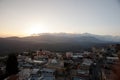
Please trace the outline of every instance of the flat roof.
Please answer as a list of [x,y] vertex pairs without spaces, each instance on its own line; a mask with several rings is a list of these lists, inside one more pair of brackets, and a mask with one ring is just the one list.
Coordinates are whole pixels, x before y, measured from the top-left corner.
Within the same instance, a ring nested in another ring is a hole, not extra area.
[[39,70],[40,69],[32,69],[32,73],[31,71],[32,74],[36,74]]
[[32,61],[35,63],[44,63],[46,61],[34,60]]
[[43,77],[43,80],[55,80],[55,77],[47,76],[48,77]]
[[85,65],[86,65],[90,66],[93,62],[91,59],[84,59],[82,64]]
[[81,77],[73,77],[72,80],[87,80]]
[[107,57],[107,59],[119,60],[119,58],[117,57]]
[[55,69],[44,68],[41,70],[39,71],[51,72],[55,72]]

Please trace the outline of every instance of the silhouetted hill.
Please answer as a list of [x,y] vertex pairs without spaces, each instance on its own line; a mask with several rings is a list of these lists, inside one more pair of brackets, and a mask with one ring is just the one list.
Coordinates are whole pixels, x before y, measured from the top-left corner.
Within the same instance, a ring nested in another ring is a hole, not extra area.
[[58,33],[60,34],[41,34],[36,36],[20,37],[22,38],[16,37],[10,37],[4,38],[0,38],[0,53],[3,54],[1,53],[17,52],[21,52],[27,50],[35,50],[40,49],[40,48],[49,50],[54,51],[79,51],[83,49],[88,49],[92,47],[93,46],[103,46],[107,44],[114,43],[114,42],[104,40],[96,38],[96,37],[84,34],[85,35],[77,34],[72,34],[60,33],[62,34]]

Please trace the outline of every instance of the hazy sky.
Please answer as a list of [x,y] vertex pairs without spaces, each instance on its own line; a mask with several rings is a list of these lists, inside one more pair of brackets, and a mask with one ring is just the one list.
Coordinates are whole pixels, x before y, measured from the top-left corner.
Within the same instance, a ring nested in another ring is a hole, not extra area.
[[41,33],[48,32],[52,33],[57,32],[57,33],[61,32],[72,33],[89,33],[107,35],[120,35],[120,0],[0,0],[0,36],[26,36],[35,33]]

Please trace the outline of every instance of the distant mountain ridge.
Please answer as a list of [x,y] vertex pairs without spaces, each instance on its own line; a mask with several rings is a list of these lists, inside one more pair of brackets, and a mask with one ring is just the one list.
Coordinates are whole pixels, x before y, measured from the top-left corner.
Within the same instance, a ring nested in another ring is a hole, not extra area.
[[7,39],[17,39],[15,40],[19,39],[23,40],[21,39],[27,39],[28,40],[32,38],[38,39],[39,38],[40,40],[40,37],[45,38],[43,39],[47,38],[45,39],[49,38],[50,39],[52,37],[58,37],[56,38],[60,37],[58,38],[62,37],[65,38],[63,37],[68,38],[74,38],[87,37],[85,38],[90,37],[95,39],[96,38],[98,40],[105,41],[116,42],[120,42],[120,36],[116,36],[106,35],[98,35],[87,33],[79,34],[65,33],[42,33],[40,34],[34,34],[30,36],[24,37],[20,37],[22,38],[18,37],[14,36],[15,37],[7,37]]
[[33,50],[40,49],[40,48],[49,50],[54,51],[78,51],[82,49],[87,49],[92,47],[93,46],[102,46],[107,44],[116,43],[120,42],[120,37],[107,36],[97,35],[87,33],[81,34],[76,34],[60,33],[44,33],[42,34],[38,34],[33,36],[23,37],[14,37],[0,38],[0,53],[1,53],[18,52],[28,50]]
[[120,42],[120,36],[116,36],[106,35],[98,35],[87,33],[81,34],[84,36],[89,36],[94,37],[100,40],[109,41],[116,42]]

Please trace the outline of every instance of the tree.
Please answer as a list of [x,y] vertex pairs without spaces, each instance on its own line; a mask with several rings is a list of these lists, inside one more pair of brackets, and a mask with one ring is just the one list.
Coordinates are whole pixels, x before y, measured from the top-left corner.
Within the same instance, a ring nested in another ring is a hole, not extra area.
[[6,75],[8,76],[17,74],[19,70],[18,71],[18,67],[17,56],[14,54],[10,54],[8,57],[6,64]]

